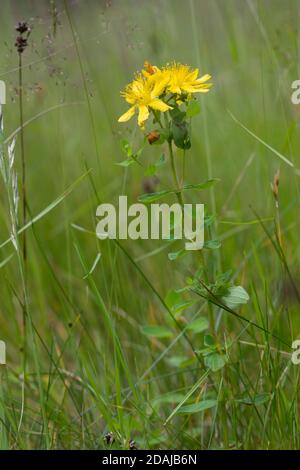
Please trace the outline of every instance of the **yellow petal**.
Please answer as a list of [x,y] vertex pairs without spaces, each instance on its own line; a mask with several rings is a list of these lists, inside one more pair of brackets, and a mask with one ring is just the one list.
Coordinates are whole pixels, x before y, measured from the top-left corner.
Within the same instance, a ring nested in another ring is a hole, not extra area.
[[168,87],[169,91],[172,93],[177,94],[181,94],[181,90],[179,86],[172,85]]
[[189,93],[204,92],[208,92],[211,85],[212,84],[196,84],[194,85],[183,85],[182,88],[185,91]]
[[135,106],[132,106],[130,109],[121,116],[120,117],[118,120],[118,122],[125,122],[127,121],[134,115],[135,111]]
[[182,90],[183,90],[189,93],[194,93],[199,91],[199,89],[192,85],[182,85]]
[[169,78],[167,77],[158,77],[155,82],[153,89],[151,93],[151,95],[154,99],[154,97],[158,97],[164,92],[166,87],[169,80]]
[[145,122],[149,116],[149,112],[147,106],[143,105],[138,107],[139,110],[138,121],[139,126],[143,127]]
[[210,76],[212,75],[206,74],[196,80],[196,82],[201,83],[205,82],[213,77]]
[[128,95],[125,96],[125,99],[127,103],[132,105],[133,104],[135,103],[136,99],[132,96],[128,94]]
[[196,80],[198,75],[199,71],[198,69],[195,69],[187,76],[187,80],[192,81]]
[[152,100],[149,104],[149,108],[150,107],[155,110],[159,110],[160,111],[165,112],[170,109],[172,109],[172,108],[161,100],[159,99],[154,99],[156,100]]
[[212,84],[210,83],[208,84],[203,84],[195,85],[194,88],[195,91],[202,91],[204,90],[209,91],[209,90],[212,86]]

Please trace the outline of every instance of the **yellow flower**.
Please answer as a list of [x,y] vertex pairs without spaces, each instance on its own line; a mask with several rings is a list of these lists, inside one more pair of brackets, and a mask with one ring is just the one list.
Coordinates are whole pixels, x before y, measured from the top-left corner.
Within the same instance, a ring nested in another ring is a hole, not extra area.
[[186,65],[178,64],[174,63],[166,67],[164,70],[169,73],[169,81],[167,89],[170,93],[178,94],[187,93],[194,93],[199,92],[204,93],[208,92],[212,84],[206,83],[211,77],[208,73],[197,79],[199,73],[198,69],[192,69]]
[[127,112],[120,117],[118,121],[121,122],[127,122],[138,110],[138,122],[139,126],[144,127],[144,123],[148,118],[150,113],[149,109],[165,112],[172,108],[161,100],[159,98],[165,91],[168,81],[168,76],[160,72],[158,73],[147,73],[147,76],[139,75],[135,78],[135,80],[126,87],[125,91],[121,93],[127,102],[132,105]]
[[212,83],[205,83],[212,77],[207,73],[198,79],[199,69],[193,69],[186,65],[173,63],[161,69],[145,61],[144,68],[141,73],[137,75],[133,82],[129,84],[121,94],[131,106],[118,120],[120,122],[126,122],[138,111],[138,125],[143,128],[146,120],[148,119],[151,110],[165,112],[172,108],[166,99],[166,95],[169,93],[177,95],[175,98],[177,104],[180,105],[187,99],[191,99],[192,93],[200,92],[204,93],[209,91]]

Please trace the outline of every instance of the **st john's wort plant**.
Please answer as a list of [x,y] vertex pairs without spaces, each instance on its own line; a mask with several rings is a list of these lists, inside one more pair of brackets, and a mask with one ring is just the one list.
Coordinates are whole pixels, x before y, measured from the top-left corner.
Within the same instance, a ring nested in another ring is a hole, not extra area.
[[[178,202],[183,206],[186,194],[190,191],[196,191],[208,189],[217,182],[217,178],[195,184],[188,184],[184,181],[185,177],[184,173],[179,177],[175,149],[183,152],[183,158],[186,159],[186,152],[192,148],[191,125],[192,119],[201,112],[198,100],[194,97],[198,93],[208,93],[212,86],[211,75],[205,74],[199,77],[199,70],[186,65],[172,63],[160,68],[145,61],[143,70],[135,75],[134,80],[126,86],[125,90],[121,94],[130,106],[128,110],[119,118],[119,122],[127,122],[136,114],[138,125],[144,136],[143,143],[138,150],[134,151],[127,140],[122,140],[122,148],[127,158],[120,165],[127,167],[140,162],[141,156],[146,145],[167,147],[169,156],[168,160],[173,178],[174,188],[144,194],[139,197],[139,201],[145,203],[152,203],[172,194],[177,196]],[[185,302],[181,295],[187,291],[200,295],[208,301],[211,309],[213,303],[233,309],[248,302],[249,296],[243,287],[233,285],[231,271],[215,274],[215,279],[209,279],[205,266],[206,262],[202,256],[202,264],[193,277],[186,280],[186,286],[174,292],[167,300],[176,317],[181,315],[186,306],[190,306],[190,302]],[[217,351],[213,342],[207,337],[205,341],[211,343],[203,350],[205,365],[213,370],[217,370],[226,364],[225,353]],[[157,163],[147,168],[146,175],[155,177],[166,160],[163,153]],[[220,249],[220,242],[216,240],[207,240],[204,245],[204,249],[215,250]],[[186,255],[187,251],[183,248],[176,252],[167,254],[170,260],[176,260]],[[208,233],[216,215],[206,215],[204,223]],[[202,320],[200,331],[207,329],[206,322]],[[195,321],[195,331],[199,331],[199,321]],[[183,304],[183,308],[175,308]],[[210,264],[214,263],[213,258]]]

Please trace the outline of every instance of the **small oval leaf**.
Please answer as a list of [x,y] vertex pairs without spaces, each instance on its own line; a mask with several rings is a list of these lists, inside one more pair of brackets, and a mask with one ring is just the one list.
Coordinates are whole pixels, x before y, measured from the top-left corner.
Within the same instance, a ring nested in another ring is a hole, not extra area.
[[222,300],[228,308],[229,308],[233,309],[242,304],[246,304],[249,300],[249,296],[245,289],[241,286],[233,286],[228,288],[228,292],[227,293],[222,299]]
[[195,333],[199,333],[204,331],[208,328],[209,324],[207,318],[203,317],[199,317],[188,325],[187,328],[187,329],[192,331]]
[[184,406],[180,408],[179,413],[186,414],[191,414],[204,411],[211,408],[215,407],[217,404],[217,400],[211,399],[209,400],[205,400],[198,403],[193,404]]

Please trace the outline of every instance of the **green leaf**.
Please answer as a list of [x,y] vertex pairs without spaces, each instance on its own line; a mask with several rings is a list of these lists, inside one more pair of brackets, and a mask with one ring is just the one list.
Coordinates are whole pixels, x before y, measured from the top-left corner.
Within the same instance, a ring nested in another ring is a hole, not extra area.
[[208,249],[212,249],[212,250],[220,248],[221,244],[222,243],[218,240],[211,240],[204,242],[204,248]]
[[204,400],[198,403],[193,404],[184,406],[180,408],[179,413],[186,414],[191,414],[204,411],[211,408],[215,407],[218,403],[217,400],[211,399],[209,400]]
[[135,161],[133,158],[129,158],[125,160],[124,160],[121,162],[117,162],[116,165],[124,167],[127,167],[136,162]]
[[186,113],[178,108],[173,108],[173,109],[169,111],[169,113],[173,121],[177,121],[178,122],[183,121],[186,116]]
[[173,261],[182,257],[189,253],[188,252],[188,251],[184,249],[182,249],[176,252],[172,252],[168,253],[168,257],[170,261]]
[[120,142],[121,149],[129,158],[133,153],[132,149],[129,143],[126,139],[122,139]]
[[154,176],[156,173],[157,169],[156,165],[152,164],[150,165],[149,165],[144,173],[145,176]]
[[254,396],[253,398],[249,396],[247,396],[243,397],[235,400],[238,402],[247,405],[253,405],[258,406],[263,404],[269,401],[270,398],[270,394],[268,393],[262,393]]
[[241,286],[231,286],[233,287],[229,287],[226,295],[222,297],[222,300],[228,308],[234,309],[235,308],[242,304],[246,304],[249,300],[249,296],[245,289]]
[[179,293],[174,290],[169,290],[164,300],[167,306],[172,310],[176,304],[180,303],[182,300],[180,293]]
[[[169,194],[174,194],[180,192],[180,191],[174,189],[170,190],[165,190],[154,193],[150,193],[144,194],[138,197],[139,202],[147,203],[151,203],[160,199]],[[206,189],[215,184],[220,179],[214,178],[209,180],[202,183],[196,184],[185,185],[181,191],[194,189],[197,190],[201,190]],[[215,249],[212,246],[218,241],[211,241],[207,243],[207,248]],[[124,162],[121,162],[120,165],[125,165]],[[220,241],[218,243],[217,249],[220,245]],[[134,161],[133,159],[129,161]]]
[[174,290],[170,290],[166,296],[165,298],[165,302],[169,309],[175,314],[177,314],[195,304],[195,300],[191,300],[187,301],[183,299],[179,292],[178,292]]
[[216,353],[212,353],[205,356],[204,360],[205,366],[212,370],[214,372],[224,367],[227,361],[225,355],[223,355]]
[[171,330],[164,326],[144,326],[142,329],[142,330],[145,335],[154,337],[159,338],[167,338],[172,336],[173,335]]
[[215,341],[213,337],[214,336],[207,334],[209,335],[205,335],[204,340],[204,345],[210,347],[214,347],[215,345]]
[[207,318],[203,317],[199,317],[188,325],[187,328],[187,329],[192,331],[195,333],[200,333],[204,331],[208,328],[209,324]]
[[174,142],[177,147],[181,149],[188,149],[191,147],[191,143],[190,139],[188,126],[186,122],[187,121],[183,121],[173,120],[172,123],[172,134]]
[[186,113],[186,116],[190,118],[200,113],[201,110],[199,102],[195,100],[193,100],[189,102]]
[[194,305],[195,303],[195,301],[193,300],[191,301],[183,301],[176,304],[172,307],[172,311],[176,314],[181,312],[186,309]]
[[186,190],[192,190],[190,189],[198,190],[202,190],[207,189],[213,186],[218,182],[221,180],[218,178],[213,178],[204,182],[196,184],[189,184],[184,186],[183,189]]
[[160,199],[169,194],[173,193],[173,191],[169,190],[164,190],[154,193],[147,193],[142,195],[138,197],[138,201],[140,202],[147,203],[151,203]]

